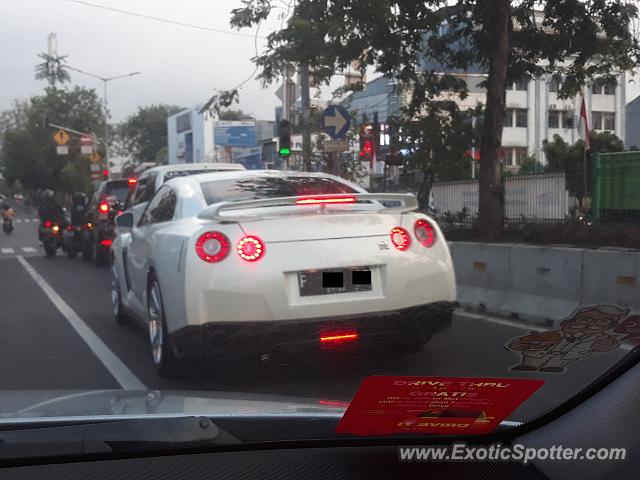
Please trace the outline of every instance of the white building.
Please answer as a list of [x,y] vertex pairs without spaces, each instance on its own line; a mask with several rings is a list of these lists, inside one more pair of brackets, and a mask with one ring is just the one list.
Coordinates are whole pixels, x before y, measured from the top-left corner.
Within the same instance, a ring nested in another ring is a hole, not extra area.
[[261,142],[267,139],[271,141],[274,134],[274,122],[253,120],[240,122],[218,121],[211,114],[199,113],[200,107],[194,107],[182,111],[167,118],[168,140],[168,164],[208,162],[225,162],[238,161],[243,163],[249,161],[257,168],[261,160]]
[[[534,155],[544,165],[546,161],[542,148],[544,139],[551,141],[556,134],[571,145],[579,139],[577,125],[582,96],[569,99],[559,99],[557,94],[560,84],[555,75],[546,78],[532,79],[515,82],[508,87],[506,95],[506,113],[502,141],[505,167],[517,167],[526,156]],[[616,85],[609,85],[596,81],[588,88],[584,89],[590,129],[598,132],[605,131],[613,132],[621,139],[625,139],[626,115],[626,91],[627,75],[623,73],[617,77]],[[486,93],[478,84],[487,79],[485,74],[462,74],[469,88],[469,96],[464,100],[456,100],[462,109],[469,108],[481,103],[486,103]]]

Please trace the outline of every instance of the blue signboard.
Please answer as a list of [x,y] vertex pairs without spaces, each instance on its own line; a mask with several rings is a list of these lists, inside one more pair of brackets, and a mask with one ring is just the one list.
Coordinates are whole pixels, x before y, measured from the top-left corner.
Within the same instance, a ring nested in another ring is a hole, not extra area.
[[215,144],[219,146],[230,147],[253,147],[257,146],[255,122],[244,122],[222,121],[217,123],[214,130]]
[[340,139],[344,137],[348,131],[351,125],[351,118],[348,112],[344,107],[337,105],[331,105],[326,108],[323,114],[323,128],[324,132],[334,139]]

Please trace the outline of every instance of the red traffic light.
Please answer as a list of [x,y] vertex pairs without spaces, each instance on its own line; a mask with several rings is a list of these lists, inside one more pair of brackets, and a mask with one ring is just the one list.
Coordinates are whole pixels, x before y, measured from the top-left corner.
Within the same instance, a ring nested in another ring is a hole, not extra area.
[[107,178],[108,178],[109,174],[109,171],[106,169],[104,169],[103,172],[102,171],[104,177]]

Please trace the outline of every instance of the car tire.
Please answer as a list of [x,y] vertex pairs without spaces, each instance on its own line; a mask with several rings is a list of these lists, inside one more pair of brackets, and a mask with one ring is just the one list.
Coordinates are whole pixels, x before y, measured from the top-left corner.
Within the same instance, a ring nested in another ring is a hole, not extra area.
[[75,259],[75,256],[76,258],[78,252],[77,251],[75,248],[67,246],[66,250],[67,256],[71,259]]
[[121,287],[118,276],[115,261],[112,261],[112,283],[111,287],[112,309],[116,322],[122,325],[127,325],[131,323],[130,317],[128,316],[122,303],[121,292]]
[[162,377],[170,377],[174,376],[180,372],[180,363],[173,350],[168,336],[161,291],[159,283],[154,274],[150,274],[148,285],[146,314],[147,326],[152,355],[152,359],[158,373]]

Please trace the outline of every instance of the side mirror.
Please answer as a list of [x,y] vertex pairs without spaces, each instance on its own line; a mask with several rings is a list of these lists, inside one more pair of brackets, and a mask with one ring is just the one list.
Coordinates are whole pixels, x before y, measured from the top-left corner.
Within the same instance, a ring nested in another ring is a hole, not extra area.
[[117,229],[123,232],[129,230],[133,227],[134,221],[134,217],[132,213],[126,212],[116,217],[115,221]]

